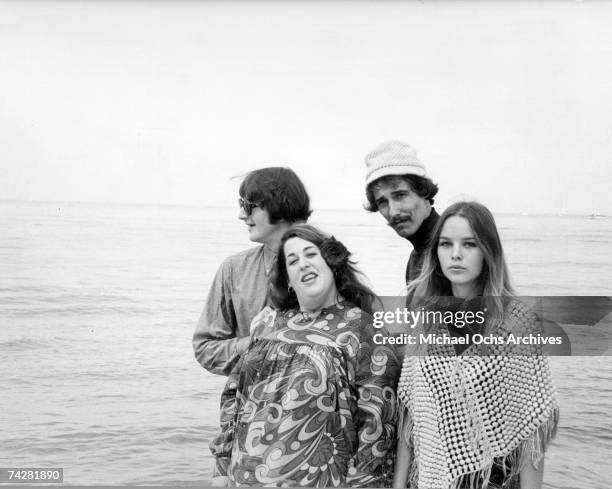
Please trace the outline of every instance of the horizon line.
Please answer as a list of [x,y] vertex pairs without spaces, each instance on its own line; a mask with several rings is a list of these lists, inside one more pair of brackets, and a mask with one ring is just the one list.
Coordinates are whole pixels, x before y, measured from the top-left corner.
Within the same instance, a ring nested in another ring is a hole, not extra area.
[[[199,204],[177,203],[132,202],[110,201],[94,201],[64,200],[12,199],[4,199],[0,198],[0,203],[17,203],[40,204],[74,204],[97,205],[132,206],[155,207],[176,207],[199,208],[233,209],[235,206],[223,205]],[[556,213],[552,212],[540,212],[516,211],[512,212],[506,211],[491,211],[495,214],[501,215],[530,216],[547,216],[560,217],[569,216],[584,217],[597,216],[608,217],[608,213],[593,212],[595,213],[585,213],[563,212]],[[318,210],[327,211],[350,211],[370,213],[366,211],[362,208],[358,209],[353,207],[319,207],[318,209],[314,209],[313,212]]]

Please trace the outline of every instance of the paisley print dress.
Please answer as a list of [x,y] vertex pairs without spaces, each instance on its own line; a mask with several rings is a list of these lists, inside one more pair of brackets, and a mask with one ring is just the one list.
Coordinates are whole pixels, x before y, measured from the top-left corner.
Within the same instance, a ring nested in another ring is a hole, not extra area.
[[342,302],[322,310],[317,318],[306,318],[296,310],[276,311],[266,308],[253,320],[251,345],[230,374],[221,399],[221,432],[211,443],[211,450],[216,458],[215,475],[228,475],[229,485],[336,487],[341,486],[389,486],[392,480],[393,455],[396,438],[396,387],[399,374],[399,365],[396,355],[389,347],[372,343],[374,334],[381,331],[371,327],[371,318],[350,303]]

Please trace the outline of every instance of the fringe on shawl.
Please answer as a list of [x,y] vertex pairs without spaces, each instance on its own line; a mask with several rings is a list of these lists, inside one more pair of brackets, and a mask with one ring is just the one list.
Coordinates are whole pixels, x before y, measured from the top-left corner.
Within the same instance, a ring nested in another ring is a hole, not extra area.
[[[520,443],[518,447],[505,457],[499,459],[504,472],[505,479],[509,480],[519,475],[526,463],[531,463],[536,467],[540,464],[549,446],[556,434],[560,415],[558,405],[555,404],[547,420],[537,428],[535,432],[528,438]],[[402,439],[412,451],[408,477],[408,488],[418,488],[419,478],[419,473],[414,450],[414,422],[408,412],[408,408],[400,402],[399,407],[399,424],[400,428],[397,433],[398,440]],[[493,469],[493,462],[482,470],[462,475],[451,482],[449,489],[478,489],[487,488]],[[511,469],[507,474],[506,463],[510,465]]]
[[412,452],[408,474],[407,487],[414,488],[418,488],[418,468],[414,451],[414,444],[413,417],[408,414],[408,409],[398,398],[399,404],[399,420],[398,420],[400,429],[398,429],[397,434],[398,442],[404,441]]
[[552,410],[547,421],[538,427],[531,437],[524,441],[511,453],[504,460],[508,460],[513,469],[511,476],[517,475],[524,468],[527,463],[531,463],[534,467],[538,467],[542,461],[551,441],[555,437],[559,419],[559,408],[556,404]]
[[[503,470],[504,480],[504,488],[510,489],[505,483],[517,477],[528,462],[537,467],[544,457],[545,453],[556,433],[559,417],[559,408],[555,400],[546,420],[526,439],[520,442],[518,446],[504,457],[496,457],[496,461],[500,462]],[[410,488],[418,488],[419,477],[416,449],[414,442],[414,422],[406,406],[402,405],[400,412],[400,420],[402,429],[398,430],[398,440],[401,436],[413,452],[410,464],[408,480]],[[481,470],[461,475],[449,483],[449,489],[478,489],[487,488],[494,466],[493,461]],[[454,370],[454,378],[460,380],[455,386],[455,395],[462,399],[469,405],[473,405],[471,392],[461,375],[461,366],[455,363]],[[479,421],[472,415],[476,413],[468,412],[468,428],[471,432],[472,442],[476,445],[472,448],[477,449],[477,445],[488,444]],[[505,464],[509,464],[509,471]]]
[[[543,459],[546,452],[556,434],[559,418],[559,407],[555,405],[552,410],[547,421],[540,425],[530,437],[520,443],[518,447],[505,457],[499,459],[503,468],[505,480],[509,480],[518,476],[527,463],[532,463],[536,468]],[[487,487],[490,479],[493,468],[492,463],[482,470],[462,475],[451,482],[449,489],[481,489]],[[418,480],[410,475],[411,484],[416,484],[409,487],[417,487]],[[508,473],[506,470],[506,462],[510,465],[511,469]]]
[[406,444],[410,446],[410,437],[412,432],[413,426],[413,422],[412,417],[408,415],[408,409],[402,402],[398,400],[398,408],[399,413],[398,426],[401,428],[397,430],[397,436],[398,440],[403,439]]
[[418,488],[419,475],[418,466],[416,462],[416,457],[414,439],[414,429],[413,431],[414,423],[411,415],[407,415],[409,410],[406,408],[402,411],[403,425],[402,433],[404,441],[412,452],[412,454],[408,471],[408,477],[407,479],[409,488]]

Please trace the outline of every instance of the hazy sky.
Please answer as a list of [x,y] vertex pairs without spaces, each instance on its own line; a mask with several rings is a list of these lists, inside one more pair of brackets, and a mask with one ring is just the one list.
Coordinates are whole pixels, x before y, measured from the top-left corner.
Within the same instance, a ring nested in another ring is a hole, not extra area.
[[235,205],[238,182],[229,177],[263,165],[290,165],[305,180],[315,207],[358,208],[363,201],[364,155],[385,139],[401,139],[415,146],[433,179],[440,184],[439,208],[461,195],[476,198],[498,212],[612,213],[612,194],[609,190],[612,173],[612,4],[601,2],[326,2],[4,1],[0,0],[0,199],[68,200],[187,204]]

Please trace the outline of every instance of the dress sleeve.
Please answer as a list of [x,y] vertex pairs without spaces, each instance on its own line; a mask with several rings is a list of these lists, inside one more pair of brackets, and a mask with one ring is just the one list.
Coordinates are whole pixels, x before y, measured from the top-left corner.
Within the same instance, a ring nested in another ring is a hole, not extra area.
[[228,375],[248,345],[249,339],[235,337],[238,327],[231,291],[231,263],[227,260],[222,263],[216,274],[211,287],[202,313],[193,336],[193,346],[196,359],[204,368],[212,373],[222,375]]
[[386,329],[375,329],[364,321],[364,330],[357,358],[356,386],[358,393],[358,448],[348,472],[347,483],[355,487],[387,487],[391,485],[393,474],[393,458],[396,441],[397,414],[396,391],[400,368],[395,351],[386,345],[376,345],[373,340],[374,335],[379,333],[384,337],[388,336]]
[[234,369],[230,373],[224,389],[221,396],[220,411],[220,429],[219,433],[210,443],[209,447],[215,459],[215,464],[213,472],[213,477],[220,476],[227,476],[230,462],[234,438],[236,411],[236,398],[240,371],[243,362],[240,360],[235,365]]

